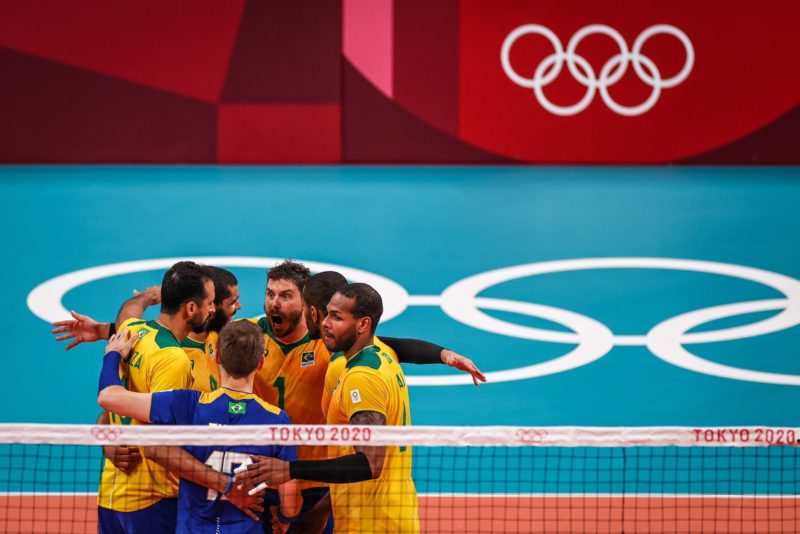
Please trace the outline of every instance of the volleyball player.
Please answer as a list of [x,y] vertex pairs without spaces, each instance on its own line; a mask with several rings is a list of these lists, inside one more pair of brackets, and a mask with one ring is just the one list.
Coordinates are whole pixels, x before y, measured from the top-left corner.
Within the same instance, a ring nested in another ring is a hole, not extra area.
[[[144,321],[138,318],[130,318],[119,325],[138,340],[136,349],[122,367],[115,369],[122,385],[132,392],[149,393],[190,387],[191,383],[190,363],[180,343],[190,331],[202,332],[210,315],[214,310],[214,287],[201,266],[191,262],[179,262],[172,266],[164,275],[161,287],[161,313],[156,321]],[[177,478],[159,465],[145,458],[128,471],[117,469],[109,460],[105,463],[98,492],[100,533],[170,533],[175,531],[178,485]],[[111,410],[110,424],[140,424],[140,420]]]
[[[411,449],[406,447],[338,447],[337,457],[323,460],[301,460],[290,462],[262,457],[234,478],[234,483],[278,485],[292,479],[311,480],[330,483],[335,525],[342,532],[419,532],[417,496],[411,476]],[[342,351],[347,364],[333,393],[327,419],[327,424],[379,425],[411,425],[411,415],[404,373],[396,360],[373,344],[375,329],[382,313],[382,301],[379,294],[367,284],[349,284],[335,293],[327,308],[328,313],[322,324],[323,340],[330,351]]]
[[[226,325],[219,334],[219,351],[221,388],[209,393],[186,389],[152,393],[133,392],[124,388],[118,373],[120,362],[138,340],[135,335],[129,338],[127,328],[113,336],[106,350],[97,401],[105,409],[147,422],[160,424],[197,425],[260,425],[291,424],[285,412],[265,402],[252,392],[254,376],[263,363],[264,342],[261,331],[251,323],[238,321]],[[224,471],[223,482],[216,485],[206,478],[205,469],[195,470],[190,467],[177,470],[181,477],[178,510],[177,532],[240,533],[260,533],[262,528],[254,511],[263,511],[263,507],[254,504],[246,514],[226,500],[233,488],[233,469],[248,461],[249,455],[256,454],[290,461],[296,459],[296,447],[272,445],[208,446],[193,445],[184,447],[194,458],[220,472]],[[296,481],[280,486],[282,513],[288,516],[294,516],[300,508]]]

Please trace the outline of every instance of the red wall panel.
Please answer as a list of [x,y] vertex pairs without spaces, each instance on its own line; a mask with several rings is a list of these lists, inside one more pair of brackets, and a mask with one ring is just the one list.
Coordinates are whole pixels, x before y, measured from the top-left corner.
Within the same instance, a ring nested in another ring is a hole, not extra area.
[[276,0],[185,0],[176,2],[76,0],[3,1],[0,8],[0,162],[413,163],[650,163],[800,164],[800,71],[793,68],[800,51],[796,28],[800,6],[795,0],[720,0],[656,2],[598,0],[459,0],[307,0],[298,4]]

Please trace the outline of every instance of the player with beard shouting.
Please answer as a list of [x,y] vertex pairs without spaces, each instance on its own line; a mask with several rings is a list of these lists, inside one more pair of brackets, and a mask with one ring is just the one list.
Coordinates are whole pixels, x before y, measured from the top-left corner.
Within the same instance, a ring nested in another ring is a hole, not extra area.
[[[295,424],[326,424],[323,408],[323,395],[331,353],[322,341],[318,324],[325,318],[319,310],[325,310],[330,297],[348,282],[341,274],[329,271],[311,276],[309,269],[297,262],[287,260],[268,271],[267,290],[265,297],[265,316],[256,322],[265,334],[266,348],[264,365],[256,375],[254,391],[265,400],[285,410]],[[436,345],[416,340],[374,338],[379,347],[397,361],[422,364],[445,363],[470,373],[475,381],[485,381],[485,377],[470,360]],[[327,484],[301,481],[303,508],[290,531],[316,530],[317,520],[328,518],[330,509]],[[315,460],[328,458],[328,449],[324,446],[298,447],[298,457],[302,460]],[[328,521],[324,532],[331,532],[332,522]]]

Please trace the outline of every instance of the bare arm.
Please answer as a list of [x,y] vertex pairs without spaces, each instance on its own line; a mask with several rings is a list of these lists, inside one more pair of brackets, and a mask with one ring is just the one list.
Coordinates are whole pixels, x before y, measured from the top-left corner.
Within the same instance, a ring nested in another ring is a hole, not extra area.
[[[142,462],[142,457],[138,447],[133,447],[121,445],[106,445],[102,447],[103,454],[114,466],[125,473],[129,473]],[[108,412],[104,411],[97,418],[96,424],[101,425],[106,425],[110,423]]]
[[323,532],[329,517],[332,512],[332,507],[329,492],[313,506],[314,507],[304,513],[296,522],[294,526],[296,532],[303,532],[318,533]]
[[[385,460],[386,446],[369,447],[357,445],[359,446],[354,446],[354,450],[364,454],[369,462],[372,473],[372,478],[376,479],[381,476]],[[365,411],[354,414],[350,419],[350,425],[386,425],[386,416],[382,413],[371,411]]]
[[141,292],[134,291],[134,297],[124,302],[117,315],[115,324],[117,328],[126,320],[132,318],[139,318],[143,317],[145,310],[150,306],[161,303],[161,290],[160,286],[151,286]]
[[280,509],[283,516],[291,518],[296,516],[299,512],[302,504],[302,500],[298,482],[295,480],[291,480],[277,487],[280,499]]

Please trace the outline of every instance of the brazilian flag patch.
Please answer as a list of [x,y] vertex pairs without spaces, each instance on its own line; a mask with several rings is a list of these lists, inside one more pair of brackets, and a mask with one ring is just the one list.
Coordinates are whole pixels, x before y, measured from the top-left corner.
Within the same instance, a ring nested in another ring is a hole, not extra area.
[[302,352],[301,357],[301,367],[306,367],[315,365],[315,352],[311,351],[312,352]]
[[245,402],[235,402],[229,401],[228,405],[228,409],[229,413],[237,415],[246,414],[246,406]]

